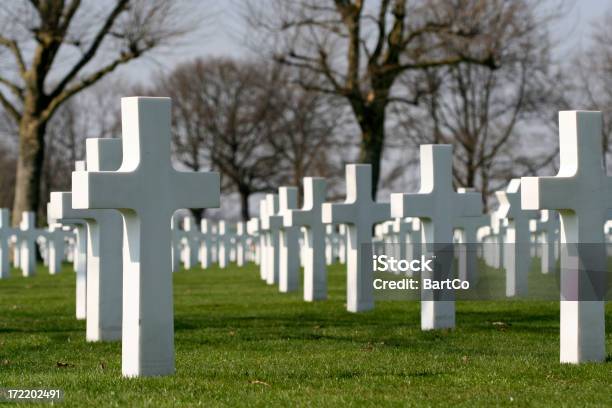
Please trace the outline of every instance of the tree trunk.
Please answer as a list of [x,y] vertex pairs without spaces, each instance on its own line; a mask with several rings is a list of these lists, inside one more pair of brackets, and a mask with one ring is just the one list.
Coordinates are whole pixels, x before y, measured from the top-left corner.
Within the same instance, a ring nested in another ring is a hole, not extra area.
[[384,144],[384,138],[385,134],[384,129],[384,107],[381,113],[380,109],[370,111],[369,114],[364,115],[359,124],[362,132],[361,139],[359,159],[359,163],[367,163],[372,165],[372,197],[375,201],[377,192],[380,175],[381,162]]
[[249,198],[251,193],[249,189],[240,189],[239,192],[241,200],[241,213],[242,219],[245,223],[246,222],[250,219],[249,202]]
[[190,211],[196,222],[199,229],[200,222],[203,217],[204,217],[205,209],[190,209]]
[[21,219],[22,212],[27,211],[37,211],[40,203],[40,191],[42,170],[44,162],[45,144],[44,137],[47,123],[31,115],[24,115],[21,119],[19,129],[19,139],[20,141],[17,167],[15,193],[12,222],[13,226],[17,226]]

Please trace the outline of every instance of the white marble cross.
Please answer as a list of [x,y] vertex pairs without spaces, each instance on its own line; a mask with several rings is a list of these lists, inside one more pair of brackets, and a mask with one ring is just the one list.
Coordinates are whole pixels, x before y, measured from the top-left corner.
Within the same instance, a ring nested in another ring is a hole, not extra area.
[[172,217],[170,222],[171,226],[171,248],[172,270],[173,272],[177,272],[181,269],[182,253],[182,244],[183,232],[180,227],[180,215],[176,212]]
[[243,267],[247,259],[247,247],[246,249],[248,235],[247,228],[247,222],[241,221],[236,223],[236,234],[235,238],[236,256],[236,263],[238,267]]
[[265,281],[267,280],[268,266],[269,263],[268,258],[269,253],[268,248],[268,232],[264,228],[264,219],[268,218],[267,199],[265,198],[259,201],[259,207],[258,230],[260,238],[259,242],[260,246],[260,278]]
[[261,265],[262,255],[261,246],[263,241],[259,226],[260,224],[260,218],[251,218],[247,224],[247,231],[249,235],[252,239],[251,240],[252,248],[248,251],[251,253],[252,259],[257,265]]
[[[460,243],[458,247],[458,278],[470,282],[471,285],[475,286],[479,280],[478,269],[478,262],[477,249],[478,243],[477,234],[479,229],[487,225],[490,219],[488,215],[482,214],[458,217],[455,227],[458,229]],[[474,188],[458,188],[458,193],[462,193],[475,192]]]
[[327,296],[326,255],[325,241],[326,233],[325,226],[322,222],[322,205],[325,201],[326,191],[326,182],[324,178],[305,177],[303,182],[304,194],[304,204],[302,208],[287,211],[284,215],[284,227],[298,227],[302,226],[306,228],[305,245],[304,274],[304,301],[324,300]]
[[550,273],[556,262],[556,250],[558,243],[559,218],[557,212],[550,210],[541,210],[539,219],[531,220],[530,229],[531,232],[536,234],[537,241],[537,246],[539,246],[541,263],[541,271],[544,275]]
[[220,268],[225,268],[229,266],[230,260],[230,254],[234,237],[234,233],[229,222],[222,220],[218,222],[218,263]]
[[339,241],[339,237],[336,231],[336,227],[333,225],[325,225],[325,256],[327,265],[331,265],[335,262],[338,251]]
[[500,218],[506,218],[508,221],[505,231],[504,244],[504,257],[503,262],[506,273],[506,295],[510,297],[526,295],[528,290],[528,276],[531,260],[530,254],[531,240],[529,226],[529,220],[538,217],[537,211],[526,211],[521,208],[521,179],[512,179],[505,191],[496,191],[496,196],[500,204],[497,213]]
[[264,231],[265,239],[265,248],[266,252],[265,259],[264,278],[269,285],[273,285],[279,283],[280,267],[280,250],[279,237],[282,226],[282,217],[278,215],[279,204],[278,195],[274,194],[266,194],[265,204],[265,210],[262,215],[261,222],[261,230]]
[[170,130],[171,120],[171,100],[167,98],[130,97],[122,99],[122,129],[123,161],[119,170],[112,172],[73,172],[73,207],[86,209],[95,208],[120,210],[124,220],[123,237],[123,277],[122,372],[124,376],[149,376],[170,374],[174,372],[174,348],[173,307],[170,221],[173,213],[179,208],[205,208],[218,206],[220,197],[220,181],[218,173],[180,172],[174,169],[171,162]]
[[522,207],[528,210],[545,209],[558,210],[561,217],[561,245],[560,361],[567,363],[580,363],[590,361],[604,361],[606,357],[605,312],[605,301],[607,265],[603,228],[612,205],[612,179],[607,175],[603,163],[602,134],[602,117],[600,112],[564,111],[559,113],[560,151],[560,168],[556,177],[523,177]]
[[76,300],[75,307],[77,320],[83,320],[87,319],[87,262],[88,258],[87,253],[88,228],[85,222],[80,220],[70,221],[62,220],[62,224],[73,230],[75,237],[72,250],[68,254],[72,256],[73,267],[76,276],[75,295]]
[[338,240],[339,244],[338,249],[338,261],[342,264],[346,264],[347,255],[348,235],[348,230],[347,225],[341,223],[338,227],[338,236],[339,236]]
[[324,203],[322,207],[322,219],[323,223],[347,224],[347,246],[346,250],[347,272],[347,310],[351,312],[360,312],[374,309],[373,277],[372,264],[372,229],[374,225],[390,219],[390,208],[388,203],[377,203],[372,198],[372,173],[371,166],[367,164],[351,164],[346,166],[346,199],[344,203]]
[[[453,187],[452,160],[452,145],[420,145],[420,164],[421,186],[418,193],[391,194],[391,214],[395,217],[417,217],[421,219],[422,239],[433,259],[433,271],[421,271],[421,278],[442,281],[446,279],[453,279],[453,227],[457,225],[462,217],[476,216],[482,214],[482,203],[480,194],[473,192],[457,193]],[[427,289],[422,284],[421,289],[421,329],[426,330],[455,327],[455,314],[454,291],[446,289]]]
[[[123,222],[119,211],[104,209],[76,209],[72,207],[73,194],[66,192],[52,192],[48,213],[61,222],[82,221],[86,224],[86,228],[81,227],[87,242],[86,247],[86,294],[87,310],[86,337],[87,341],[112,341],[121,339],[122,313],[122,237]],[[115,171],[120,167],[122,158],[121,139],[91,139],[86,140],[86,162],[77,162],[75,171]],[[77,271],[77,281],[85,279]]]
[[[300,270],[299,253],[299,241],[300,227],[281,225],[279,232],[279,291],[282,293],[297,291],[299,286],[299,274]],[[298,191],[296,187],[279,187],[279,208],[278,215],[283,218],[289,211],[297,209],[297,201]]]
[[19,253],[19,266],[22,270],[23,276],[28,277],[34,276],[36,272],[36,240],[40,235],[40,231],[36,229],[34,212],[23,212],[18,231]]
[[60,273],[65,249],[65,240],[74,234],[72,232],[63,230],[61,224],[49,222],[49,227],[43,233],[47,246],[47,251],[49,274],[54,275]]
[[206,219],[202,219],[200,223],[200,249],[199,253],[200,259],[200,264],[203,269],[209,268],[212,262],[212,222]]
[[198,263],[198,254],[200,246],[201,233],[197,228],[195,219],[190,215],[183,218],[183,224],[182,237],[185,243],[184,264],[185,269],[195,268]]
[[0,279],[8,278],[10,275],[10,265],[9,260],[10,256],[9,251],[9,242],[11,238],[15,236],[15,230],[11,227],[9,218],[10,214],[9,210],[3,207],[0,211]]

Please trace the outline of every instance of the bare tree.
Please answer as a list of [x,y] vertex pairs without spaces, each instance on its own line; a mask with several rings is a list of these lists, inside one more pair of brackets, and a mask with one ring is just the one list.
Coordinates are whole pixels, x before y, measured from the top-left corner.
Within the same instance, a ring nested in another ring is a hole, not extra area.
[[227,193],[236,191],[241,197],[241,213],[244,220],[249,218],[248,200],[251,194],[269,190],[278,185],[285,176],[273,145],[268,142],[273,135],[278,135],[278,119],[277,100],[279,86],[277,69],[258,63],[220,59],[216,60],[199,60],[179,66],[169,75],[159,81],[160,86],[152,92],[173,97],[174,145],[175,155],[179,162],[193,170],[208,168],[219,170],[222,176],[222,190]]
[[19,1],[4,2],[0,9],[0,22],[3,26],[3,32],[0,36],[0,50],[3,62],[0,73],[0,104],[18,127],[19,141],[19,155],[17,164],[16,189],[13,209],[14,215],[26,210],[36,210],[40,204],[41,183],[45,154],[45,137],[48,123],[61,105],[75,95],[123,65],[167,44],[186,31],[185,20],[178,21],[179,2],[167,0],[118,0],[111,2],[89,2],[58,0],[34,1]]
[[198,60],[181,65],[169,74],[160,77],[156,89],[143,91],[148,94],[172,96],[173,100],[173,147],[175,159],[182,165],[194,171],[214,169],[222,173],[222,191],[227,194],[237,193],[240,198],[241,217],[245,220],[250,218],[249,199],[253,194],[273,190],[283,183],[299,185],[304,175],[336,176],[341,173],[339,157],[332,149],[338,142],[337,131],[343,123],[343,109],[328,96],[306,91],[290,82],[288,70],[276,64],[246,60],[216,59]]
[[612,6],[605,14],[593,22],[593,33],[590,44],[586,51],[577,56],[574,66],[579,66],[580,77],[577,83],[576,103],[586,109],[603,111],[603,140],[608,170],[612,172],[612,62]]
[[0,110],[0,208],[10,208],[14,200],[14,192],[16,163],[18,140],[17,129],[12,119],[7,116],[6,112]]
[[337,97],[312,91],[304,90],[287,77],[283,81],[282,87],[277,87],[279,95],[275,105],[278,112],[279,127],[277,132],[271,134],[269,141],[274,148],[278,158],[278,165],[288,167],[284,172],[289,175],[288,181],[293,185],[300,187],[303,177],[315,175],[324,177],[328,179],[329,187],[333,188],[334,183],[341,180],[344,174],[343,167],[345,157],[342,153],[346,143],[346,135],[342,133],[347,121],[345,105],[339,103]]
[[[277,59],[285,64],[297,67],[323,79],[324,84],[299,82],[305,89],[341,96],[347,101],[361,130],[359,161],[373,164],[373,196],[377,190],[385,138],[386,111],[389,104],[400,100],[414,105],[419,101],[420,94],[400,94],[391,92],[398,78],[407,71],[420,71],[436,67],[456,65],[466,61],[486,66],[492,69],[496,69],[499,35],[512,28],[515,2],[480,0],[428,0],[416,1],[409,6],[407,0],[385,0],[370,3],[363,0],[306,0],[290,1],[276,0],[273,7],[262,7],[256,2],[251,2],[247,13],[254,26],[264,28]],[[270,14],[259,10],[273,10]]]
[[408,87],[411,93],[422,92],[421,103],[408,112],[402,104],[394,104],[392,110],[400,125],[400,132],[414,146],[426,143],[449,143],[454,145],[454,175],[457,186],[474,187],[483,192],[485,207],[490,194],[503,186],[512,178],[533,174],[543,167],[551,164],[556,156],[555,139],[550,131],[555,128],[557,110],[565,105],[560,84],[566,82],[551,59],[551,47],[547,23],[560,15],[540,13],[526,3],[513,2],[514,11],[508,25],[513,29],[500,35],[497,47],[497,68],[493,70],[483,65],[466,62],[448,66],[427,69],[414,75],[407,75],[399,81]]
[[[85,139],[92,138],[120,137],[120,123],[119,100],[120,88],[126,89],[122,84],[106,80],[96,85],[88,92],[79,94],[62,104],[48,124],[46,132],[45,157],[41,180],[41,204],[48,202],[50,191],[66,191],[71,189],[71,173],[74,169],[75,161],[85,159]],[[45,220],[46,205],[41,205],[38,209],[39,220]]]

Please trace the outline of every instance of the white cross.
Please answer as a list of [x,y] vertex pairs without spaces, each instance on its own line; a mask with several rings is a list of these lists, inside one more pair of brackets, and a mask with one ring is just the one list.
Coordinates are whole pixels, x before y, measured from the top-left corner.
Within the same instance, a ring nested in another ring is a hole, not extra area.
[[305,240],[304,279],[304,301],[322,300],[326,299],[327,295],[326,256],[325,239],[326,233],[325,226],[322,222],[322,205],[325,201],[326,191],[326,180],[323,178],[305,177],[303,182],[304,194],[304,204],[302,209],[287,211],[284,216],[284,227],[293,227],[304,226],[306,231]]
[[323,223],[347,224],[347,246],[346,250],[347,264],[347,310],[351,312],[359,312],[374,309],[372,258],[372,229],[375,224],[388,220],[390,216],[389,203],[376,203],[372,198],[372,173],[371,166],[367,164],[351,164],[346,166],[346,199],[344,203],[324,203],[322,207],[322,219]]
[[261,265],[262,257],[262,253],[261,249],[263,240],[259,228],[260,222],[259,218],[251,218],[247,224],[247,230],[248,234],[252,237],[251,244],[252,242],[252,247],[250,251],[252,258],[257,265]]
[[265,197],[264,199],[260,200],[259,207],[259,213],[258,230],[260,238],[259,242],[260,246],[260,278],[265,281],[267,280],[268,266],[269,263],[268,258],[269,253],[268,248],[268,234],[264,227],[264,219],[268,217],[267,200]]
[[[453,227],[458,224],[460,218],[482,214],[482,203],[480,194],[473,192],[457,193],[453,187],[452,162],[452,145],[420,145],[420,164],[421,186],[418,193],[400,194],[391,194],[391,212],[394,217],[420,217],[423,242],[434,259],[432,271],[421,271],[421,279],[430,279],[437,281],[454,278],[452,269],[453,259]],[[452,290],[444,289],[437,290],[427,289],[421,284],[421,329],[426,330],[455,327],[455,311],[454,294]]]
[[42,231],[47,245],[47,251],[49,274],[55,275],[62,271],[61,269],[65,246],[65,240],[71,236],[73,236],[73,233],[68,231],[63,230],[61,224],[51,222],[47,230]]
[[327,265],[332,265],[336,258],[338,252],[339,238],[334,225],[325,225],[325,257]]
[[180,229],[180,225],[179,213],[174,213],[171,219],[171,230],[172,234],[171,247],[172,271],[175,272],[179,271],[180,269],[182,254],[181,248],[182,244],[183,231]]
[[274,194],[266,194],[265,203],[265,211],[263,211],[261,222],[261,230],[265,232],[265,250],[266,248],[264,274],[267,284],[273,285],[279,282],[280,253],[279,242],[279,234],[282,227],[282,217],[278,215],[279,204],[278,195]]
[[0,211],[0,279],[8,278],[10,276],[9,251],[9,240],[15,236],[15,230],[11,227],[9,217],[10,214],[8,209],[2,208]]
[[247,257],[247,253],[246,248],[248,234],[247,231],[247,222],[241,221],[236,223],[236,239],[235,243],[236,249],[236,264],[240,267],[244,266]]
[[530,241],[529,220],[538,216],[537,211],[526,211],[521,209],[521,179],[512,179],[505,191],[496,191],[496,196],[500,204],[497,213],[500,219],[506,218],[508,221],[505,232],[504,243],[504,257],[503,261],[506,272],[506,295],[510,297],[526,295],[528,290],[528,274],[531,262],[530,251]]
[[123,286],[124,294],[122,338],[122,371],[124,376],[145,376],[169,374],[174,372],[173,306],[171,263],[171,240],[170,221],[173,213],[179,208],[206,208],[219,206],[220,186],[219,174],[180,172],[174,169],[171,162],[170,135],[171,102],[169,98],[155,98],[131,97],[122,99],[123,160],[120,169],[114,172],[73,172],[73,207],[79,208],[119,209],[124,219],[123,264]]
[[230,255],[232,243],[234,236],[230,223],[226,221],[221,220],[218,224],[218,232],[219,236],[218,243],[218,251],[219,253],[218,258],[219,268],[225,268],[229,265],[230,259]]
[[[281,224],[281,228],[279,232],[279,246],[280,250],[279,257],[279,291],[284,293],[298,291],[300,266],[299,259],[299,238],[300,228],[296,226],[286,226]],[[297,209],[297,199],[298,191],[296,187],[279,187],[279,208],[278,215],[283,218],[289,211]]]
[[530,220],[530,232],[535,233],[539,249],[541,262],[541,271],[544,275],[550,273],[551,269],[551,265],[554,265],[556,261],[557,236],[558,236],[559,220],[558,213],[551,210],[541,210],[539,219]]
[[183,232],[182,236],[186,244],[185,248],[184,269],[190,269],[196,267],[198,260],[198,249],[200,246],[201,233],[197,230],[195,219],[190,215],[183,218]]
[[36,240],[40,235],[40,231],[36,229],[34,212],[29,212],[27,211],[22,213],[22,216],[18,231],[19,253],[19,266],[22,270],[23,276],[28,277],[34,276],[36,272]]
[[211,239],[212,231],[212,222],[206,219],[202,219],[200,223],[200,264],[203,269],[209,268],[211,264],[212,258],[212,237]]
[[[479,229],[487,225],[490,219],[488,215],[482,214],[459,217],[455,226],[458,229],[460,244],[458,248],[459,257],[458,262],[458,278],[469,282],[474,288],[477,283],[479,278],[478,273],[478,264],[477,249],[478,243],[477,234]],[[476,191],[472,188],[459,188],[457,192],[461,194]]]
[[[61,222],[83,222],[87,225],[80,227],[83,236],[78,238],[86,240],[86,278],[77,272],[77,286],[86,280],[86,338],[88,342],[121,340],[122,312],[122,278],[122,253],[123,221],[120,213],[116,210],[96,209],[75,209],[72,205],[72,193],[64,192],[53,192],[51,196],[51,201],[47,211]],[[86,139],[86,162],[76,162],[76,171],[113,171],[120,167],[122,158],[121,139],[95,139]],[[79,263],[80,256],[76,256]]]
[[75,238],[72,242],[73,246],[68,254],[72,257],[73,267],[76,277],[76,316],[77,320],[83,320],[87,319],[87,262],[88,258],[87,253],[87,239],[88,231],[86,223],[80,220],[72,221],[62,220],[62,224],[69,228],[74,232]]
[[560,149],[560,168],[556,177],[523,177],[522,207],[529,210],[544,209],[558,210],[561,217],[561,276],[560,361],[568,363],[579,363],[589,361],[604,361],[606,356],[605,347],[605,301],[607,265],[603,227],[612,204],[612,180],[606,173],[603,163],[602,134],[602,117],[600,112],[562,111],[559,115]]

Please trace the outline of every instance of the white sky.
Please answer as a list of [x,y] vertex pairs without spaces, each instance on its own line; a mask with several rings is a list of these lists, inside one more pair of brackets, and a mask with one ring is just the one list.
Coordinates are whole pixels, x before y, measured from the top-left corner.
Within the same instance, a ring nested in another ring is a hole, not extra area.
[[[155,57],[155,61],[149,60],[138,61],[120,69],[116,74],[137,81],[151,81],[159,71],[168,72],[179,63],[189,61],[197,57],[248,57],[251,51],[242,44],[246,29],[242,12],[245,0],[186,0],[192,2],[205,17],[198,30],[183,41],[183,45],[175,48],[173,52]],[[562,63],[565,55],[569,55],[588,44],[590,29],[595,18],[602,15],[608,10],[612,10],[612,0],[565,0],[568,13],[552,27],[551,31],[554,42],[558,45],[555,51],[556,58]],[[231,201],[238,202],[236,196],[236,200],[226,200],[222,209],[209,211],[207,216],[238,218],[237,207],[227,203]],[[259,212],[256,204],[258,196],[254,195],[250,200],[252,213]],[[546,0],[542,7],[555,7],[561,0]]]
[[[233,57],[244,57],[249,55],[250,51],[241,43],[245,35],[245,29],[242,15],[242,11],[245,0],[191,0],[200,13],[205,16],[200,28],[188,38],[184,40],[184,45],[176,48],[174,52],[164,55],[156,56],[154,61],[149,60],[131,64],[120,71],[120,75],[127,75],[132,78],[138,79],[149,78],[156,72],[160,70],[170,70],[179,63],[191,60],[196,57],[222,56]],[[557,58],[562,58],[576,48],[583,47],[587,44],[593,20],[607,11],[612,9],[612,0],[566,0],[569,11],[566,16],[552,28],[553,37],[559,45],[556,51]],[[561,0],[545,0],[544,7],[555,7]]]

